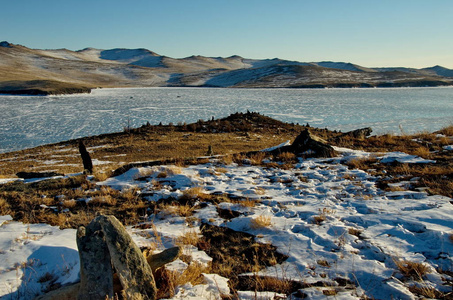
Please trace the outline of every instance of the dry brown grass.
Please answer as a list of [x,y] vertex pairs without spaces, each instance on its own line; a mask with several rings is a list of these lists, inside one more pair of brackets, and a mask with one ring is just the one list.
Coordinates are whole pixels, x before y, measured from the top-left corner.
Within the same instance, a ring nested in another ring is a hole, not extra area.
[[313,221],[312,219],[313,224],[319,225],[326,220],[326,215],[321,214],[319,215],[313,216]]
[[104,181],[108,179],[112,174],[113,173],[109,170],[105,171],[97,170],[94,174],[94,180],[97,181]]
[[421,146],[419,147],[414,149],[410,151],[410,154],[422,157],[428,159],[431,157],[431,153],[430,151],[427,147]]
[[334,289],[326,289],[322,290],[322,291],[325,296],[335,296],[337,293],[338,292]]
[[182,198],[189,199],[193,199],[202,198],[205,196],[207,196],[205,192],[204,191],[203,187],[197,186],[199,187],[193,187],[183,191],[183,195]]
[[158,207],[159,211],[163,212],[165,214],[170,215],[174,215],[183,217],[187,217],[192,216],[194,209],[195,208],[188,204],[160,204]]
[[176,238],[175,244],[178,246],[190,245],[197,246],[200,240],[200,236],[196,231],[192,230],[185,232],[184,234]]
[[71,200],[64,200],[62,201],[62,205],[63,207],[71,209],[71,208],[75,208],[77,205],[77,201],[73,199],[69,199]]
[[[139,161],[192,158],[204,156],[209,145],[214,145],[216,154],[224,155],[225,164],[230,164],[233,158],[231,154],[267,148],[288,140],[293,140],[299,131],[286,131],[277,136],[270,130],[263,130],[261,139],[243,139],[243,133],[239,132],[225,133],[209,133],[193,132],[187,137],[187,132],[180,132],[164,126],[156,126],[149,128],[135,130],[130,133],[117,133],[85,138],[85,143],[88,148],[105,145],[106,147],[89,150],[91,157],[103,161],[111,162],[101,167],[95,166],[95,176],[101,180],[106,176],[102,172],[106,170],[112,170],[123,164]],[[78,153],[78,140],[62,143],[42,146],[16,152],[0,154],[0,176],[13,177],[18,171],[42,171],[52,169],[66,174],[80,172],[83,168],[81,159]],[[58,159],[62,162],[50,166],[43,162]],[[71,155],[61,155],[61,149],[67,149]],[[57,159],[54,155],[60,155]]]
[[261,165],[263,160],[269,155],[265,152],[257,152],[250,156],[250,161],[252,165]]
[[414,279],[415,280],[422,280],[424,275],[431,272],[429,268],[426,264],[417,262],[414,262],[406,260],[400,260],[394,259],[394,261],[397,267],[403,276]]
[[365,170],[370,168],[373,164],[377,163],[377,159],[374,157],[368,157],[364,158],[359,158],[353,159],[349,161],[346,163],[350,168],[355,169],[360,169]]
[[445,127],[438,131],[439,133],[450,137],[453,136],[453,125],[452,125]]
[[321,259],[319,260],[317,260],[317,264],[321,266],[330,268],[331,265],[330,264],[327,260]]
[[313,224],[319,225],[326,220],[328,215],[334,215],[336,211],[328,208],[326,208],[321,209],[323,210],[319,209],[319,215],[317,215],[313,216],[312,221]]
[[272,225],[271,218],[272,217],[268,216],[260,215],[255,218],[251,219],[250,223],[250,227],[253,229],[258,229],[267,228],[271,226]]
[[278,160],[283,162],[286,163],[293,163],[297,162],[296,155],[294,153],[288,152],[284,152],[279,154],[278,153],[277,158]]
[[164,268],[159,269],[155,275],[157,288],[158,288],[157,299],[170,298],[174,296],[177,287],[181,286],[190,282],[193,285],[203,284],[204,280],[203,273],[209,273],[211,268],[195,262],[192,262],[182,273],[174,271],[170,271]]
[[7,201],[0,195],[0,215],[8,215],[10,212],[10,207]]
[[242,207],[246,207],[251,208],[256,206],[260,201],[258,200],[247,198],[245,199],[235,201],[231,201],[231,202],[240,204]]
[[[271,291],[277,293],[281,293],[286,295],[290,295],[303,286],[298,282],[294,281],[289,278],[282,277],[282,278],[277,277],[265,276],[260,276],[255,274],[248,276],[240,276],[237,284],[234,284],[236,288],[240,288],[240,290],[250,290],[255,292],[264,291]],[[235,289],[233,287],[233,295],[237,294]],[[227,299],[237,299],[234,296]]]
[[452,299],[448,295],[443,293],[432,287],[424,285],[425,286],[419,286],[413,285],[408,287],[409,291],[415,294],[420,295],[426,297],[430,299]]
[[216,173],[219,173],[224,174],[228,172],[229,171],[225,168],[221,167],[216,167],[215,170]]
[[361,230],[351,227],[348,229],[348,233],[351,235],[353,235],[359,237],[362,232]]
[[47,180],[30,184],[16,183],[0,185],[0,199],[8,205],[3,208],[8,209],[7,213],[15,220],[27,223],[45,223],[62,228],[76,228],[81,225],[86,225],[98,214],[115,214],[125,225],[137,223],[145,213],[148,207],[154,207],[153,203],[144,202],[136,191],[128,190],[123,193],[108,187],[98,186],[86,180],[84,176],[79,177]]
[[102,195],[100,196],[96,196],[91,199],[88,203],[90,205],[102,205],[115,206],[117,203],[117,199],[113,197],[110,195]]

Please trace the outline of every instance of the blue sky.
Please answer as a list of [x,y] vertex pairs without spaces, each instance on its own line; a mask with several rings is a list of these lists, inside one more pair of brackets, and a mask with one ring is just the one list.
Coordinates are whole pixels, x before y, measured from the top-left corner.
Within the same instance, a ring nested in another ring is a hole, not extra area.
[[0,21],[0,39],[32,48],[47,49],[65,48],[75,50],[91,47],[104,49],[119,48],[146,48],[159,54],[177,58],[193,55],[222,56],[238,55],[248,58],[278,58],[308,62],[328,60],[350,62],[369,67],[389,66],[426,67],[437,65],[453,68],[453,0],[447,0],[296,0],[209,0],[165,0],[161,1],[145,0],[77,0],[0,0],[2,9]]

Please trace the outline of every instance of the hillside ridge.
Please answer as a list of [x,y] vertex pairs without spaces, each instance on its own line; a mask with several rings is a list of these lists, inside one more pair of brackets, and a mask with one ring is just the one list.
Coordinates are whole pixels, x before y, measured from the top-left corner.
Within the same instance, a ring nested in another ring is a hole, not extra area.
[[[247,88],[310,88],[393,87],[442,86],[453,85],[453,70],[439,66],[420,69],[396,67],[380,68],[370,68],[347,62],[334,62],[330,61],[312,62],[291,61],[277,58],[269,59],[250,59],[236,55],[228,57],[208,57],[197,55],[181,58],[173,58],[158,54],[145,48],[131,49],[122,48],[106,49],[86,48],[76,51],[65,49],[33,49],[3,41],[0,45],[0,93],[15,94],[53,94],[86,92],[93,88],[130,87],[224,87]],[[39,86],[36,82],[46,82],[45,86]],[[54,82],[54,87],[48,83]]]

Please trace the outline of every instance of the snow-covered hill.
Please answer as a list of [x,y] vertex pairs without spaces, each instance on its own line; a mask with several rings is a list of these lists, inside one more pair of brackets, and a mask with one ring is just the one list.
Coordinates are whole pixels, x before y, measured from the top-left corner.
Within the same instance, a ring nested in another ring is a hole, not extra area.
[[350,63],[325,61],[321,62],[301,62],[278,59],[251,59],[234,56],[225,58],[217,57],[192,56],[180,59],[163,56],[146,49],[127,49],[119,48],[107,50],[91,48],[75,51],[64,49],[48,50],[32,49],[2,41],[0,45],[0,91],[4,82],[11,81],[49,80],[92,88],[97,87],[195,86],[238,87],[364,87],[387,86],[435,86],[452,84],[453,71],[439,66],[423,69],[397,68],[368,68]]

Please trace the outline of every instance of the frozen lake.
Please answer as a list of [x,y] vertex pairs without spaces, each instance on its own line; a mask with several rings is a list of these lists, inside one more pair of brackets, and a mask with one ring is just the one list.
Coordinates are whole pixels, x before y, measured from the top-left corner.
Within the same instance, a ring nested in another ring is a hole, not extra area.
[[255,111],[283,121],[304,124],[308,123],[312,126],[346,131],[371,126],[374,133],[401,133],[401,129],[407,133],[423,131],[434,131],[453,124],[453,86],[441,88],[396,88],[368,89],[229,89],[207,88],[151,88],[105,89],[95,90],[90,94],[55,96],[0,96],[0,108],[2,115],[0,122],[0,152],[7,152],[80,137],[120,131],[127,126],[138,127],[148,122],[152,124],[185,122],[190,123],[202,119],[225,117],[235,112]]

